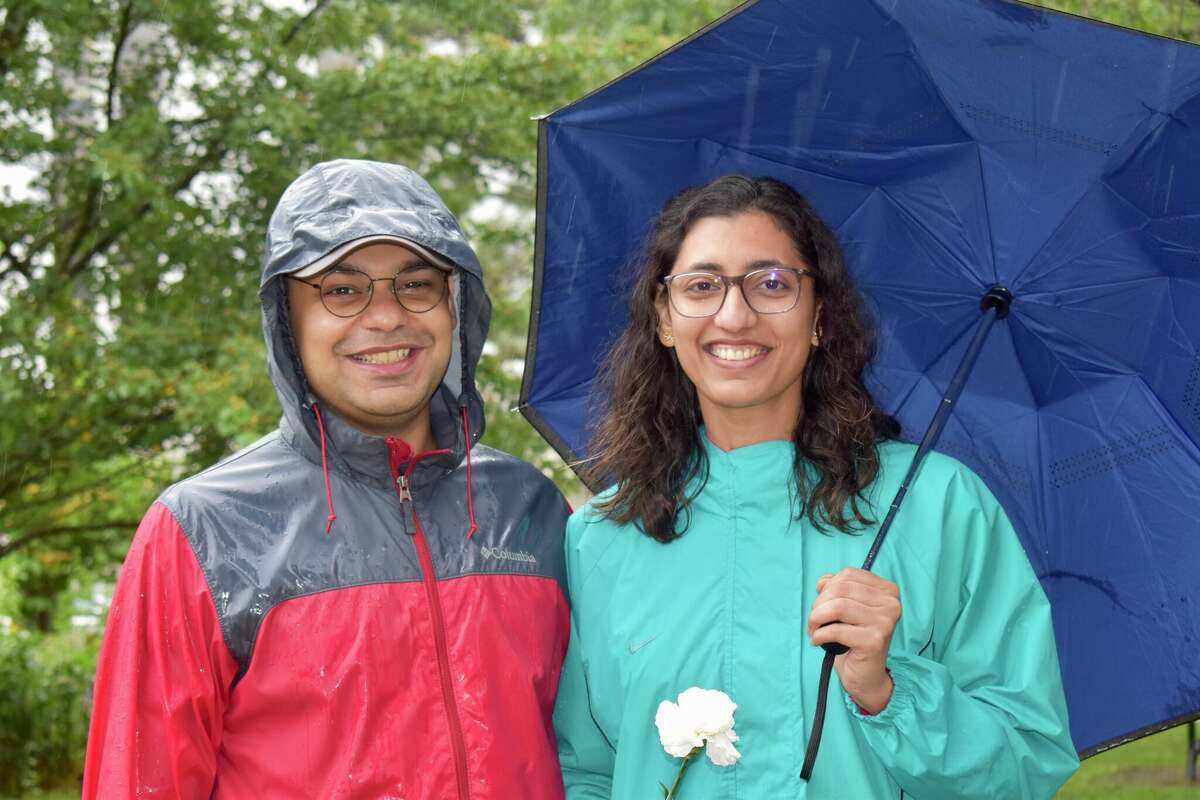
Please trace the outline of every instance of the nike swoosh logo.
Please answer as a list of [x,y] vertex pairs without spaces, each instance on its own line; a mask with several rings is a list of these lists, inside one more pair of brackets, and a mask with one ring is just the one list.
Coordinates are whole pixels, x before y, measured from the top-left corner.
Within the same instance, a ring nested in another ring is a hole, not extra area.
[[658,638],[662,634],[657,634],[639,643],[630,643],[628,646],[628,652],[631,654],[635,654]]

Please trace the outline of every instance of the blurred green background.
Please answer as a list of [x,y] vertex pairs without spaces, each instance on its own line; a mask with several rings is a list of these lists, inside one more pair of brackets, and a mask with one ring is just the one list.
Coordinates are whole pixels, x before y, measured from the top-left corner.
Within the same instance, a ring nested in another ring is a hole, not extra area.
[[[344,156],[403,162],[424,174],[458,214],[482,258],[495,305],[491,338],[478,375],[489,409],[486,442],[537,463],[572,497],[581,498],[581,486],[514,409],[517,403],[531,286],[536,127],[532,120],[609,81],[737,5],[725,0],[293,0],[3,0],[0,9],[0,561],[0,797],[77,797],[96,653],[113,582],[139,517],[165,486],[254,440],[274,427],[279,411],[265,372],[256,294],[263,229],[276,199],[290,180],[316,161]],[[1092,758],[1061,796],[1123,798],[1193,796],[1184,778],[1183,728]],[[1200,0],[1051,0],[1044,5],[1164,35],[1200,41]]]

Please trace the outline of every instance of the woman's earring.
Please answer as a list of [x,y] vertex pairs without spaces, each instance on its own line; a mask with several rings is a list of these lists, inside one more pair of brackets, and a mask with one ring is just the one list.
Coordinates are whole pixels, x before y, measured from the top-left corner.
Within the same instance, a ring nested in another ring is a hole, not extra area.
[[820,335],[819,330],[814,329],[811,340],[811,344],[813,348],[820,347]]
[[669,331],[664,331],[661,335],[661,340],[664,346],[669,347],[673,346],[674,340],[673,333]]

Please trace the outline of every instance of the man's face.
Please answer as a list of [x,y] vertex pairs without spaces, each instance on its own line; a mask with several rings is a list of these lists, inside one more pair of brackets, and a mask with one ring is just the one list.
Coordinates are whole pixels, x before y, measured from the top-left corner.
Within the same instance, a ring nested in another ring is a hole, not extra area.
[[[448,290],[442,300],[429,310],[417,314],[401,306],[387,281],[374,282],[369,304],[361,313],[345,319],[330,312],[322,301],[322,292],[309,284],[320,284],[326,272],[300,280],[287,280],[291,326],[308,383],[323,408],[333,412],[358,429],[369,434],[401,436],[410,442],[423,441],[429,429],[429,401],[444,377],[451,356],[454,321]],[[409,279],[416,281],[443,276],[420,255],[396,243],[375,243],[353,251],[327,272],[354,269],[374,279],[397,277],[400,287]]]

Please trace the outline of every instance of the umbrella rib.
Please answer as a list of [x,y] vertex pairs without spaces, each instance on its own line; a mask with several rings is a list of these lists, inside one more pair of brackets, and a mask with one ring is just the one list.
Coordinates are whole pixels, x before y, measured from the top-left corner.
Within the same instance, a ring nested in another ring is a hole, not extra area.
[[902,33],[907,44],[908,53],[913,61],[920,69],[927,79],[932,89],[936,94],[948,116],[953,121],[964,138],[966,142],[975,142],[974,138],[968,134],[967,129],[962,120],[958,117],[939,84],[934,78],[934,74],[916,48],[911,34],[901,21],[896,18],[893,13],[898,3],[893,1],[891,9],[885,11],[880,5],[879,0],[871,0],[878,9],[893,22]]
[[[958,344],[962,341],[965,332],[971,331],[975,321],[973,320],[966,325],[959,329],[955,334],[948,336],[945,346],[934,354],[932,358],[926,363],[922,369],[922,373],[928,375],[928,371],[941,360]],[[946,389],[938,389],[940,392],[945,393]],[[933,383],[933,378],[930,376],[930,382]]]
[[[1056,297],[1066,295],[1070,295],[1081,291],[1105,288],[1115,289],[1133,286],[1161,280],[1181,280],[1186,282],[1187,278],[1176,278],[1164,275],[1155,275],[1118,281],[1099,283],[1080,283],[1067,288],[1048,290],[1037,290],[1024,293],[1020,296],[1022,301],[1029,302],[1037,298],[1048,295]],[[1061,303],[1050,306],[1056,309],[1069,308],[1078,305],[1075,301],[1068,303]],[[1038,305],[1047,305],[1039,303]]]
[[861,288],[868,288],[877,289],[890,294],[902,294],[928,296],[962,302],[965,297],[972,300],[979,300],[972,295],[967,295],[961,292],[941,291],[924,287],[916,287],[909,285],[884,283],[869,281],[865,281],[859,284]]
[[[969,229],[959,212],[957,206],[951,202],[940,182],[934,184],[945,203],[945,207],[949,209],[958,223],[960,229],[966,238]],[[990,223],[986,226],[988,237],[988,252],[990,259],[989,267],[991,275],[991,284],[995,285],[998,281],[996,266],[996,257],[994,249],[994,244]],[[978,177],[982,187],[984,179],[979,143],[974,141],[973,148],[976,154],[976,161],[978,168]],[[987,194],[985,190],[981,194],[984,207],[984,219],[990,221],[990,213]]]
[[808,173],[832,180],[854,185],[873,190],[882,188],[877,185],[855,180],[841,175],[835,174],[812,168],[807,165],[801,166],[785,163],[752,151],[705,136],[692,139],[658,139],[651,137],[644,137],[621,133],[615,133],[611,135],[627,137],[639,141],[660,141],[666,143],[678,143],[695,141],[708,143],[720,149],[724,149],[760,160],[770,164],[791,170]]
[[890,193],[886,187],[879,187],[880,192],[887,198],[910,223],[924,232],[929,239],[933,241],[939,250],[943,252],[949,261],[957,264],[960,268],[975,284],[982,294],[985,288],[978,279],[978,275],[972,270],[970,265],[963,262],[931,231],[921,218],[911,212]]
[[[1028,282],[1035,282],[1064,265],[1069,264],[1082,258],[1103,246],[1129,232],[1144,230],[1150,219],[1142,211],[1134,206],[1117,193],[1110,190],[1110,194],[1128,205],[1143,216],[1142,224],[1136,228],[1130,228],[1116,232],[1093,243],[1080,252],[1048,265],[1042,270],[1028,278]],[[1050,243],[1059,229],[1068,221],[1065,217],[1063,222],[1030,259],[1020,274],[1023,275]],[[1091,193],[1090,189],[1085,195]],[[1107,285],[1105,284],[1091,284],[1095,285]],[[1107,187],[1108,184],[1100,183]]]
[[987,176],[982,159],[983,148],[976,141],[975,150],[981,191],[980,193],[984,208],[984,218],[989,222],[986,226],[988,239],[988,246],[991,257],[991,264],[993,283],[999,283],[999,277],[998,258],[994,233],[991,223],[990,197],[987,188]]
[[[1012,285],[1016,286],[1021,279],[1050,243],[1055,240],[1059,233],[1067,224],[1073,220],[1075,214],[1091,194],[1094,189],[1101,187],[1107,190],[1111,196],[1121,201],[1148,220],[1144,212],[1135,206],[1111,187],[1105,179],[1110,172],[1105,171],[1096,178],[1093,183],[1089,184],[1042,242],[1037,249],[1012,279]],[[1119,147],[1117,151],[1123,150],[1131,137],[1132,132]],[[1040,274],[1030,280],[1035,280],[1041,276]],[[1147,138],[1154,131],[1146,133]]]

